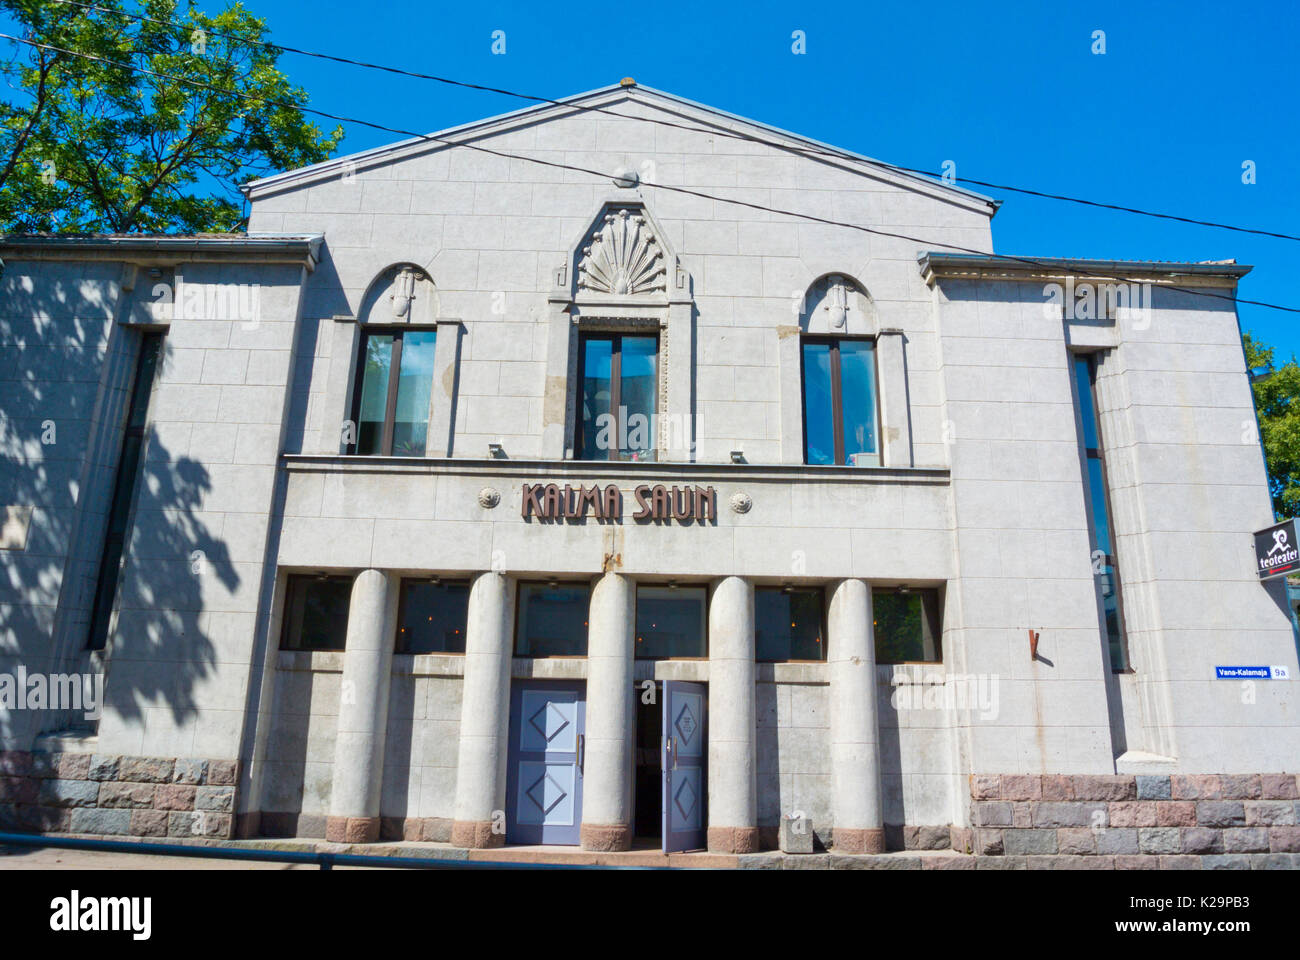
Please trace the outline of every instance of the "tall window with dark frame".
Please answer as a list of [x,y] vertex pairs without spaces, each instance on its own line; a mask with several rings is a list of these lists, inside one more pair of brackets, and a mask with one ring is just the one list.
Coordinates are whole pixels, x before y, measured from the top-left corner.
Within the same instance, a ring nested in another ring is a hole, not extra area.
[[654,428],[657,403],[658,336],[597,333],[583,333],[579,345],[580,369],[575,449],[577,459],[639,461],[654,459],[655,446]]
[[1102,626],[1107,642],[1112,672],[1126,672],[1131,669],[1123,620],[1118,566],[1115,556],[1110,516],[1109,492],[1095,396],[1096,370],[1096,356],[1089,354],[1079,354],[1072,359],[1078,402],[1080,438],[1085,466],[1086,498],[1088,502],[1092,568],[1102,607]]
[[353,420],[356,425],[355,454],[422,457],[426,454],[430,399],[432,390],[436,330],[412,328],[379,328],[365,330],[362,334],[353,408]]
[[708,589],[704,586],[688,586],[643,584],[636,587],[634,655],[637,659],[655,660],[681,658],[700,659],[708,657],[707,634]]
[[589,608],[591,588],[589,583],[519,583],[517,597],[515,657],[586,656],[588,647]]
[[826,660],[824,592],[822,588],[756,587],[754,598],[756,660],[760,662],[819,661]]
[[874,642],[877,664],[928,663],[942,663],[939,592],[934,589],[893,589],[880,588],[872,590]]
[[353,578],[349,575],[292,575],[287,578],[281,635],[281,649],[304,651],[343,651],[346,646],[346,635]]
[[396,652],[403,654],[465,654],[468,611],[469,583],[465,581],[448,582],[435,578],[427,580],[403,579],[400,593]]
[[863,339],[819,337],[805,337],[801,342],[805,457],[805,463],[821,465],[880,465],[880,454],[874,341]]
[[88,635],[87,650],[105,649],[124,547],[129,531],[128,526],[129,514],[140,471],[140,460],[144,442],[149,402],[158,365],[161,358],[164,334],[146,332],[142,337],[133,382],[108,518],[108,525],[100,561]]

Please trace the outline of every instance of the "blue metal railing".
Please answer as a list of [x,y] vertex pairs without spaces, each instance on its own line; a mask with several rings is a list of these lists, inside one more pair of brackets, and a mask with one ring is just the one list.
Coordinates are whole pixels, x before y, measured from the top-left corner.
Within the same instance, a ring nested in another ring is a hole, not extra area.
[[668,867],[649,866],[585,864],[581,865],[498,861],[475,861],[433,857],[387,856],[311,851],[286,851],[259,849],[246,849],[218,846],[194,846],[148,842],[104,840],[0,832],[0,846],[73,849],[107,853],[120,853],[161,856],[317,865],[323,871],[338,866],[407,868],[411,869],[530,870],[662,870]]

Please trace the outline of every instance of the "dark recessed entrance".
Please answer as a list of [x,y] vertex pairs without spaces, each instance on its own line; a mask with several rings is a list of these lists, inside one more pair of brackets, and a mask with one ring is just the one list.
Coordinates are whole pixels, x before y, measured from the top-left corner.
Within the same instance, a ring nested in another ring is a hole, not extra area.
[[659,840],[662,835],[662,762],[661,758],[662,716],[662,683],[656,681],[653,702],[647,703],[647,692],[641,683],[636,684],[636,726],[634,767],[635,787],[635,837]]

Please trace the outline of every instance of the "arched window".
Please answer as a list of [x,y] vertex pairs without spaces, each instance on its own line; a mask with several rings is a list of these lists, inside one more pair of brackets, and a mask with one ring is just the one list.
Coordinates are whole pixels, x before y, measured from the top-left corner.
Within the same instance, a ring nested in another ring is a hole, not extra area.
[[820,465],[881,465],[880,422],[875,342],[866,332],[874,328],[871,300],[857,284],[844,276],[832,274],[817,280],[808,292],[801,318],[801,373],[805,463]]

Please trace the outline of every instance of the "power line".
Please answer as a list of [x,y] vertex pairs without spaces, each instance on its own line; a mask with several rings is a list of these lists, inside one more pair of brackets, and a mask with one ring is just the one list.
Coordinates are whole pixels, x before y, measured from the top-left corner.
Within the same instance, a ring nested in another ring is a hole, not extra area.
[[[682,130],[761,144],[810,156],[818,156],[842,160],[860,160],[846,152],[793,145],[736,131],[695,126],[664,119],[627,114],[599,106],[582,105],[490,86],[290,46],[274,42],[206,30],[207,35],[290,53],[483,92],[489,92],[528,101],[644,122]],[[1140,208],[963,177],[874,160],[872,164],[898,172],[917,175],[944,182],[959,181],[991,189],[1171,221],[1299,242],[1300,236],[1148,210]],[[53,0],[53,2],[163,26],[186,29],[189,24],[120,11],[76,0]]]
[[[480,145],[401,129],[357,118],[334,114],[287,101],[272,100],[102,57],[0,33],[0,38],[184,84],[246,101],[313,114],[340,122],[353,123],[419,140],[430,141],[509,159],[517,160],[551,168],[583,173],[604,180],[614,180],[614,173],[494,149]],[[982,256],[989,256],[1037,267],[1060,269],[1059,265],[1051,261],[1000,254],[939,241],[931,241],[909,235],[732,198],[723,197],[680,186],[641,181],[643,187],[668,191],[771,213],[915,243],[922,248],[940,248]],[[1254,305],[1300,314],[1300,308],[1212,293],[1201,290],[1169,285],[1163,289],[1242,304]],[[1141,282],[1131,278],[1074,269],[1076,275],[1136,284]]]

